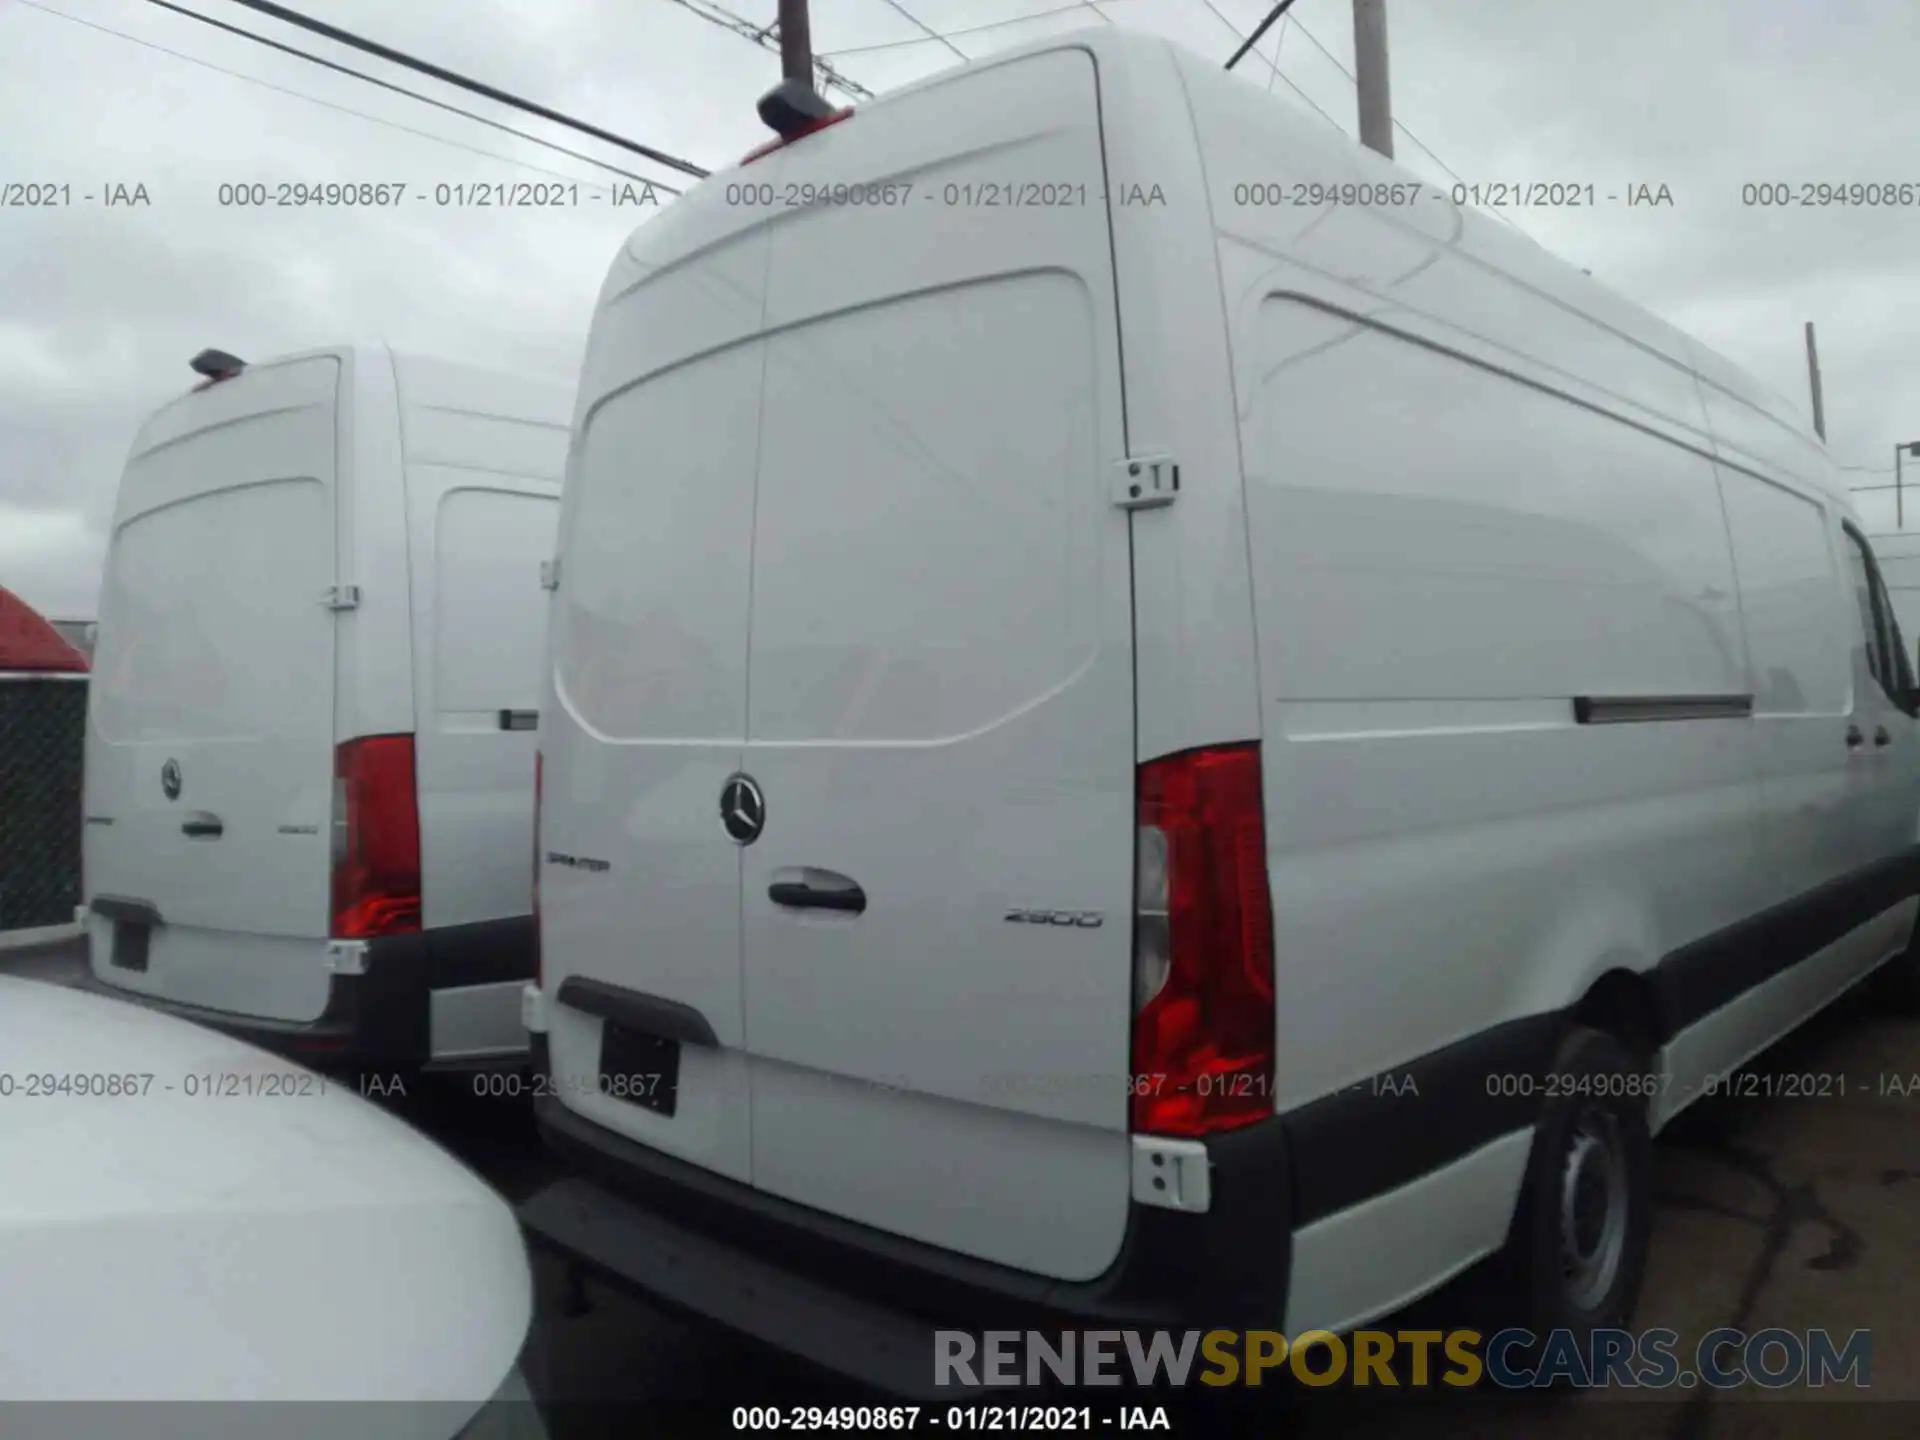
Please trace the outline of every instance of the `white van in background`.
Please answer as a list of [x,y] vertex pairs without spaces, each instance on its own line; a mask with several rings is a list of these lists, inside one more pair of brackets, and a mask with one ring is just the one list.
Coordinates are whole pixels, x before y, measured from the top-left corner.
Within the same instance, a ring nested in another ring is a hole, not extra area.
[[86,753],[83,863],[93,976],[100,982],[321,1063],[493,1063],[525,1056],[518,992],[535,967],[529,875],[537,713],[550,560],[567,445],[571,393],[564,386],[367,345],[322,349],[251,365],[211,350],[193,362],[206,381],[150,418],[138,434],[120,486],[103,584]]
[[[789,142],[701,184],[631,237],[605,279],[581,380],[543,704],[539,898],[543,977],[528,993],[546,1139],[580,1171],[522,1205],[530,1234],[599,1272],[888,1387],[937,1395],[936,1329],[1357,1328],[1504,1251],[1515,1316],[1538,1333],[1624,1324],[1645,1269],[1651,1132],[1802,1019],[1908,947],[1920,899],[1920,756],[1911,665],[1830,460],[1785,401],[1570,266],[1250,84],[1166,42],[1111,27],[991,55],[834,117],[788,103]],[[782,209],[754,195],[835,195],[836,203]]]

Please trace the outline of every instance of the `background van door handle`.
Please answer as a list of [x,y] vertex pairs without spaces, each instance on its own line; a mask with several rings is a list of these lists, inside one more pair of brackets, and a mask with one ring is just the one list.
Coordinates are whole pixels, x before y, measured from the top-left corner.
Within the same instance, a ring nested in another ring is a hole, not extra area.
[[1857,725],[1850,725],[1846,733],[1846,744],[1850,749],[1859,747],[1864,741],[1864,736]]
[[842,874],[809,867],[777,870],[767,893],[775,904],[798,909],[821,909],[853,914],[863,913],[867,903],[865,893],[858,884]]
[[201,814],[187,820],[181,826],[182,834],[195,839],[219,838],[223,833],[224,825],[219,817],[207,814]]
[[1885,726],[1878,726],[1874,734],[1874,743],[1876,747],[1883,747],[1891,744],[1891,735]]

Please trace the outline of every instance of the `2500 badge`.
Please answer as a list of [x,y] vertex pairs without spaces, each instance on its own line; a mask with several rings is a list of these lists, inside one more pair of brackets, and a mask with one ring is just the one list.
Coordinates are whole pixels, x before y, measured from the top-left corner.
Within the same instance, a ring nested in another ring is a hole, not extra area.
[[1103,914],[1095,911],[1050,910],[1016,908],[1008,911],[1004,918],[1007,923],[1053,926],[1075,928],[1099,928],[1103,923]]

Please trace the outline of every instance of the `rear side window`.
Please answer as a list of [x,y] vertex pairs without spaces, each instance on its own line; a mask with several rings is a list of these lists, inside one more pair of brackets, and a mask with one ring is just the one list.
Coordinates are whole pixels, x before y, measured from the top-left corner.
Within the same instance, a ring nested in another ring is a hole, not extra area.
[[332,732],[332,615],[321,602],[332,576],[333,516],[328,491],[315,479],[288,479],[211,492],[134,517],[119,529],[110,550],[104,579],[93,690],[95,722],[105,738],[116,741],[247,739]]
[[1839,714],[1847,704],[1846,656],[1834,645],[1835,625],[1845,618],[1836,605],[1835,573],[1827,516],[1815,502],[1744,472],[1721,469],[1720,482],[1734,552],[1757,714]]

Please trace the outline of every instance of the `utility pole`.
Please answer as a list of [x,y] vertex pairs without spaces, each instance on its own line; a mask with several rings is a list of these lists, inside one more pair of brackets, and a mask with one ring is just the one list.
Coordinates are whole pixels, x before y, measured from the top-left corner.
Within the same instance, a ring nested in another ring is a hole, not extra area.
[[[1896,507],[1896,529],[1904,529],[1903,478],[1903,458],[1920,459],[1920,441],[1900,442],[1894,446]],[[1888,487],[1880,486],[1875,488],[1883,490]]]
[[1357,92],[1360,139],[1363,145],[1390,159],[1393,154],[1386,11],[1385,0],[1353,0]]
[[1813,425],[1816,433],[1824,443],[1825,437],[1823,399],[1815,336],[1814,322],[1808,321],[1805,325],[1806,348],[1811,390]]
[[808,5],[807,0],[779,0],[777,21],[781,46],[783,78],[789,81],[797,81],[812,89],[813,72]]

